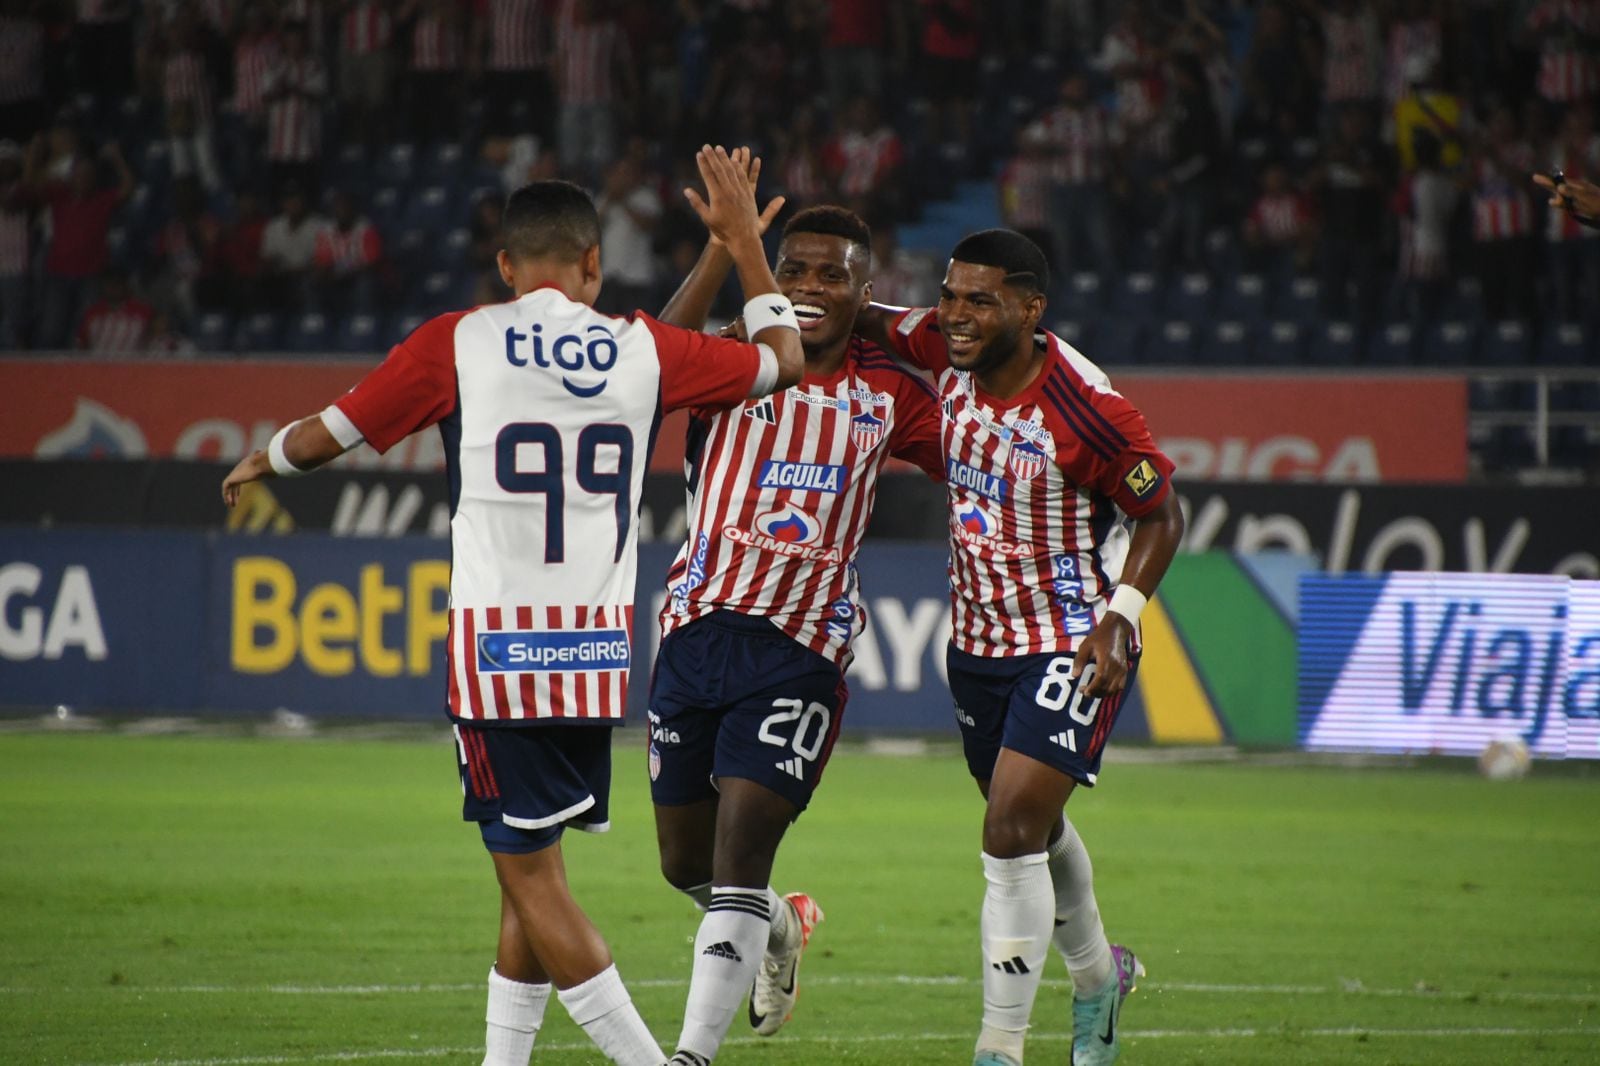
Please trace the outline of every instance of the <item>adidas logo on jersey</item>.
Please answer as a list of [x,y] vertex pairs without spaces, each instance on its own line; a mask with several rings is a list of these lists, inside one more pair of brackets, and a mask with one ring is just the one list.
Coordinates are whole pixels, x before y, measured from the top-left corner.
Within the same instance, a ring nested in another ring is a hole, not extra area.
[[1018,975],[1026,975],[1032,971],[1019,956],[1015,956],[1008,960],[991,963],[993,969],[1009,974]]
[[796,756],[779,762],[775,764],[777,769],[799,780],[804,780],[804,761]]
[[1073,752],[1077,751],[1074,733],[1064,731],[1053,735],[1049,737],[1050,741]]
[[745,417],[775,425],[777,420],[773,399],[769,396],[759,403],[745,409],[743,413]]
[[728,940],[712,944],[703,950],[702,955],[720,958],[742,964],[742,957]]

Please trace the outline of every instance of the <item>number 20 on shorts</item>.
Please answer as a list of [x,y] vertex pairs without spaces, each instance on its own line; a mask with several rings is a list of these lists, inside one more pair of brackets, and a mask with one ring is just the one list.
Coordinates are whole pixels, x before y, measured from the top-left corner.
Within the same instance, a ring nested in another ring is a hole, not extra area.
[[[801,699],[773,699],[773,707],[778,710],[764,719],[759,729],[758,738],[765,743],[779,747],[791,747],[795,754],[807,762],[813,762],[820,753],[829,729],[831,717],[829,709],[819,702],[804,703]],[[773,727],[795,721],[792,736],[787,738],[773,732]],[[813,722],[817,723],[813,734],[812,728]]]

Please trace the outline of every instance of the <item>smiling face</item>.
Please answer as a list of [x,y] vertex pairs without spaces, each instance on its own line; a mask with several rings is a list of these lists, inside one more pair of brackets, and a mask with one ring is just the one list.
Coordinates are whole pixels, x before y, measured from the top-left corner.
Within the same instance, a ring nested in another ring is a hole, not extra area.
[[846,341],[853,328],[856,316],[870,299],[870,284],[867,278],[869,256],[860,245],[842,236],[798,231],[787,236],[780,247],[775,274],[781,293],[793,303],[800,328],[802,345],[808,358],[829,351]]
[[1014,357],[1027,358],[1044,305],[1043,295],[1006,282],[1004,269],[951,260],[942,286],[937,315],[953,367],[980,374],[997,370]]

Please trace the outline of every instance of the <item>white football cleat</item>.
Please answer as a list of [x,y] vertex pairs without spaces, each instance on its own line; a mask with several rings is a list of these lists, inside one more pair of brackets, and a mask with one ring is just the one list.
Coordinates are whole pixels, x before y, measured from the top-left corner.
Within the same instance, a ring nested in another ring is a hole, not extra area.
[[824,918],[823,912],[807,894],[795,892],[784,897],[785,903],[791,908],[790,943],[776,953],[770,951],[764,956],[751,992],[748,1009],[749,1022],[760,1036],[773,1036],[791,1017],[798,994],[797,973],[802,954],[815,928]]

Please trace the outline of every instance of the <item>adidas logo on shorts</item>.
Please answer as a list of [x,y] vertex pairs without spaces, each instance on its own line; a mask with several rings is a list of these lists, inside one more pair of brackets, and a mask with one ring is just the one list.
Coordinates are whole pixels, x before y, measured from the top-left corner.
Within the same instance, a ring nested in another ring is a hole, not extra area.
[[1072,733],[1066,731],[1049,736],[1049,740],[1053,743],[1074,752],[1077,752],[1075,737]]
[[775,763],[777,769],[799,780],[805,780],[804,763],[798,756]]
[[720,958],[742,964],[742,957],[728,940],[711,944],[703,951],[701,955]]

